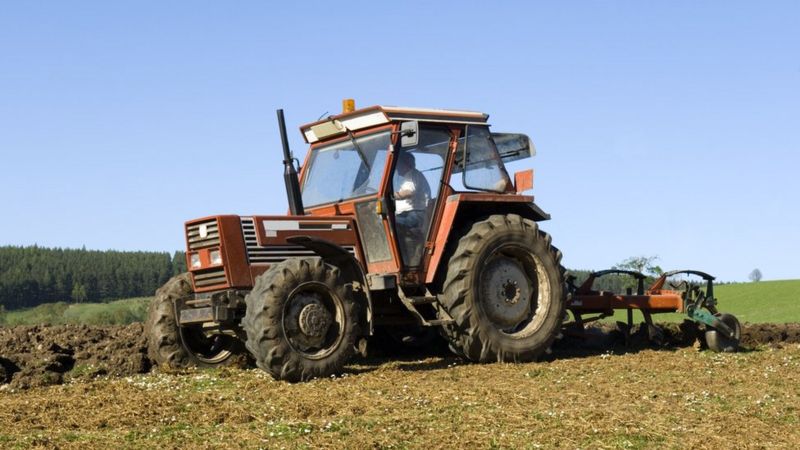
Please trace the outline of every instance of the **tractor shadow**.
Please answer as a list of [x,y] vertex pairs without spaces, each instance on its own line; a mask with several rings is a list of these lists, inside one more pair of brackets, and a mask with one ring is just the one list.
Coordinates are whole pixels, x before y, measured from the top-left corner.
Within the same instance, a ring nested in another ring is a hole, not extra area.
[[[645,350],[652,351],[674,352],[680,349],[693,347],[699,350],[708,350],[703,331],[694,322],[686,321],[682,323],[662,323],[656,325],[657,332],[655,336],[648,329],[647,325],[643,323],[634,326],[629,330],[622,324],[601,323],[588,327],[580,333],[573,330],[564,330],[563,338],[554,342],[551,353],[541,360],[548,361],[566,359],[595,357],[608,354],[614,355],[635,354]],[[744,353],[758,350],[745,346],[741,346],[738,351]]]
[[[611,323],[593,324],[580,333],[564,329],[563,337],[554,342],[549,353],[541,357],[541,361],[599,357],[603,355],[617,355],[634,354],[644,351],[674,352],[684,348],[696,347],[700,350],[707,349],[702,331],[692,321],[679,324],[657,324],[660,332],[655,341],[645,324],[635,325],[627,334],[625,329]],[[440,370],[472,363],[450,351],[444,339],[437,339],[427,345],[419,347],[406,347],[387,340],[371,342],[368,357],[359,356],[345,370],[352,375],[372,372],[378,370],[391,369],[410,372]],[[737,351],[745,353],[759,350],[757,348],[743,346]]]
[[588,358],[606,355],[615,355],[634,354],[647,350],[652,350],[668,352],[673,352],[679,349],[694,346],[694,341],[673,340],[668,338],[661,340],[652,340],[646,332],[631,333],[627,338],[624,332],[615,330],[608,331],[597,328],[589,328],[581,333],[567,334],[553,343],[550,353],[541,358],[542,361],[551,361],[565,359]]
[[405,346],[396,342],[381,339],[370,342],[368,356],[357,356],[351,365],[347,366],[347,372],[353,375],[372,372],[386,368],[390,368],[402,371],[425,371],[445,369],[457,364],[463,364],[468,363],[450,351],[444,339],[438,337],[424,346]]

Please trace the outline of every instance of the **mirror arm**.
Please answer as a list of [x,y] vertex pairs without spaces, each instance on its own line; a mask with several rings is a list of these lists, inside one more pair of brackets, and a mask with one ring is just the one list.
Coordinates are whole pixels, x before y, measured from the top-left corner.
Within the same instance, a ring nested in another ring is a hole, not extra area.
[[417,132],[411,129],[405,129],[407,130],[402,130],[393,132],[390,134],[394,135],[398,135],[402,137],[409,136],[414,136]]

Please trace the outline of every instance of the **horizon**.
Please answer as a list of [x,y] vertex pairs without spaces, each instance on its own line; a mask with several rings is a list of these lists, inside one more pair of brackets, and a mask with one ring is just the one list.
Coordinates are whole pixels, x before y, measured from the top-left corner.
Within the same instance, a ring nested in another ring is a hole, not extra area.
[[[185,253],[186,249],[171,250],[121,250],[112,248],[104,249],[88,248],[84,246],[82,248],[68,247],[48,247],[39,245],[35,243],[28,245],[12,245],[4,244],[0,245],[0,249],[5,247],[26,248],[37,248],[47,250],[68,250],[94,252],[108,252],[131,253],[139,252],[152,253],[164,253],[171,257],[177,252]],[[715,277],[714,284],[743,284],[765,282],[799,281],[800,278],[773,279],[747,280],[738,281],[734,280],[726,280]],[[564,267],[569,271],[591,272],[598,269],[590,269],[575,267]]]
[[509,164],[509,172],[533,167],[535,202],[554,218],[541,224],[564,254],[563,265],[578,270],[601,270],[633,256],[656,256],[663,269],[701,269],[727,282],[745,282],[752,269],[759,268],[765,282],[800,279],[794,255],[800,252],[800,214],[788,198],[800,190],[797,121],[800,113],[800,33],[796,26],[800,4],[780,1],[764,5],[741,2],[690,4],[584,3],[580,5],[509,3],[487,6],[469,3],[343,5],[317,4],[312,15],[303,4],[272,6],[255,2],[202,6],[89,2],[78,5],[44,2],[6,5],[0,23],[0,146],[6,170],[0,245],[174,252],[183,250],[183,222],[214,214],[284,214],[287,210],[275,109],[285,108],[291,149],[300,158],[307,149],[297,128],[327,113],[338,113],[342,98],[355,98],[357,108],[379,103],[488,112],[493,131],[529,134],[538,151],[534,158]]

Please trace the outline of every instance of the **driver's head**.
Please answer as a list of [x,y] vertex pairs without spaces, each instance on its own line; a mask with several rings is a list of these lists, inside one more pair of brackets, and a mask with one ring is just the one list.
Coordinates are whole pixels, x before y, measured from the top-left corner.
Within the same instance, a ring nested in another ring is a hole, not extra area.
[[398,172],[402,175],[404,175],[410,170],[415,168],[415,159],[413,154],[406,152],[400,152],[397,167]]

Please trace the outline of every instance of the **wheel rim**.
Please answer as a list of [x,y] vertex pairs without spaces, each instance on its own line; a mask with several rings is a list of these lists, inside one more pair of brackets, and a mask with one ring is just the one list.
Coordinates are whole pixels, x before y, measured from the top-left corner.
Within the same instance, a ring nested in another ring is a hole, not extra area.
[[289,295],[284,305],[282,323],[285,338],[293,350],[310,359],[321,359],[327,356],[337,349],[342,339],[345,322],[343,301],[324,284],[316,282],[302,283]]
[[210,334],[199,328],[181,328],[180,330],[182,340],[185,348],[196,358],[200,361],[207,364],[217,364],[229,358],[232,353],[230,349],[234,340],[229,336],[218,334]]
[[549,299],[552,291],[549,278],[540,259],[525,248],[515,245],[506,245],[496,248],[483,263],[484,268],[478,278],[478,288],[479,302],[488,319],[498,331],[510,337],[520,339],[530,336],[540,328],[550,307]]

